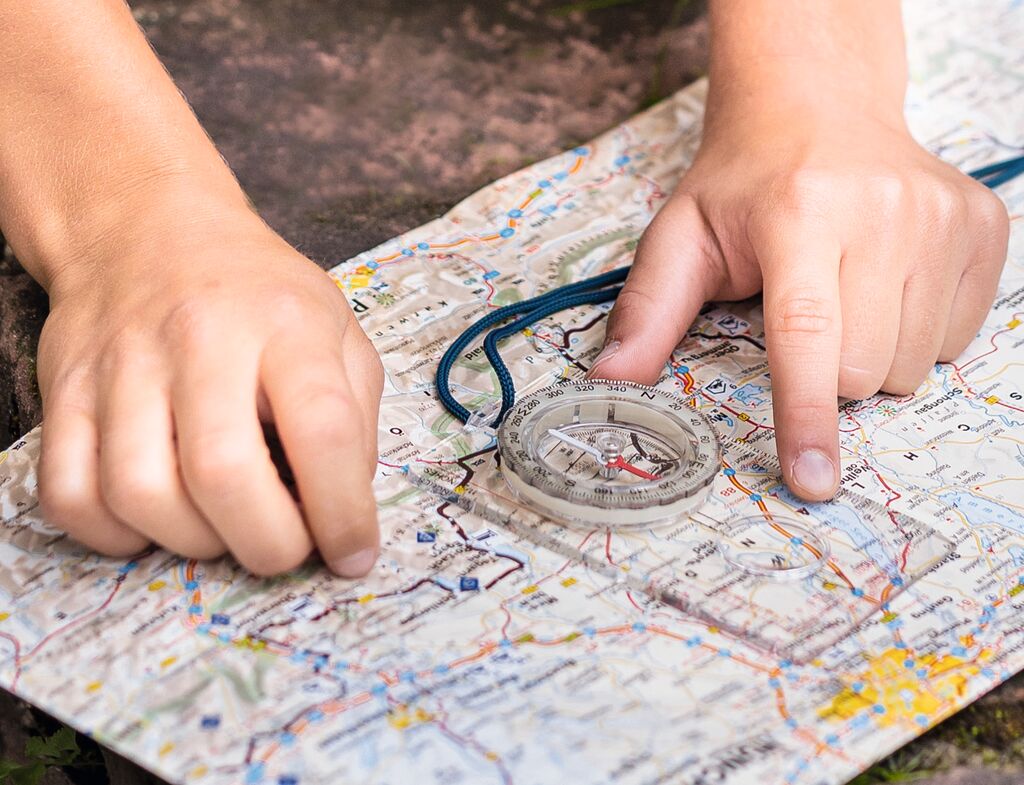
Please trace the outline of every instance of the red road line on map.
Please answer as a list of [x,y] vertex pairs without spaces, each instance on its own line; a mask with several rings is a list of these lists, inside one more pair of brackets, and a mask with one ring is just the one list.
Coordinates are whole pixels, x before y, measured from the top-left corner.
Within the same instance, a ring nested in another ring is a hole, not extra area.
[[[775,521],[763,500],[754,502],[764,515],[767,521],[771,527],[788,538],[793,537],[787,530]],[[830,559],[827,563],[831,570],[853,590],[854,585],[835,562]],[[745,487],[737,478],[735,474],[728,477],[731,483],[737,488],[749,496],[753,493],[751,489]],[[823,554],[810,543],[804,542],[803,547],[811,552],[819,560]],[[881,603],[877,600],[865,594],[863,598],[877,605]],[[731,467],[724,460],[723,465],[726,469]]]
[[[344,701],[332,699],[318,706],[325,714],[338,714],[363,704],[372,699],[370,692],[363,692]],[[475,662],[489,655],[499,648],[496,644],[490,642],[483,645],[474,653],[455,660],[448,664],[449,669]],[[545,641],[534,638],[522,638],[511,642],[520,645],[556,646],[573,642],[582,636],[577,633],[571,633],[557,639]],[[729,659],[756,671],[777,676],[778,668],[765,666],[738,655],[730,653]],[[595,635],[615,635],[628,634],[635,631],[632,625],[623,624],[596,630]],[[679,641],[687,641],[684,636],[674,633],[659,625],[648,625],[645,630]],[[311,725],[305,718],[286,726],[290,732],[298,734]],[[259,759],[265,763],[280,747],[279,743],[273,741]],[[400,681],[383,672],[377,673],[385,684],[392,686]],[[721,649],[703,641],[700,647],[719,654]],[[807,732],[803,731],[813,743],[820,745],[822,743]],[[823,748],[838,754],[840,753],[824,745]],[[433,671],[422,672],[428,674]]]
[[6,639],[12,643],[14,650],[14,659],[15,673],[11,683],[12,691],[16,686],[20,676],[21,668],[20,642],[16,637],[4,632],[0,632],[0,638]]
[[23,659],[28,660],[33,656],[47,643],[56,636],[64,633],[86,620],[98,614],[107,608],[121,588],[122,582],[118,581],[111,592],[100,606],[89,612],[73,620],[64,626],[52,631],[47,635],[34,647],[30,651],[26,653]]

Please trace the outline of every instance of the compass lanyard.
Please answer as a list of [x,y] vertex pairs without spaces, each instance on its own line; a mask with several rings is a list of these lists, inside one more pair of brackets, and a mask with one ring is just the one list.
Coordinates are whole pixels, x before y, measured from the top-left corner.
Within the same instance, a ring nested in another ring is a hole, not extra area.
[[[557,312],[582,305],[610,302],[616,299],[631,267],[625,266],[581,281],[555,288],[540,295],[491,311],[464,331],[449,347],[438,364],[436,375],[436,386],[439,399],[449,413],[465,423],[486,424],[496,428],[515,401],[515,388],[512,376],[500,355],[498,345],[500,341]],[[457,401],[452,393],[449,379],[451,370],[457,360],[470,344],[484,332],[483,352],[498,378],[501,394],[501,406],[492,423],[475,422],[489,415],[487,407],[475,414]],[[1024,173],[1024,155],[982,167],[969,172],[970,176],[993,189]]]

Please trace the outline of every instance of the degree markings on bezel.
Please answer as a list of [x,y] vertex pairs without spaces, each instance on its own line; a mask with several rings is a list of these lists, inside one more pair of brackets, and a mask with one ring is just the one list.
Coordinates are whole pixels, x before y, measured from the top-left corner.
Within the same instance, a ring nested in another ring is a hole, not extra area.
[[[511,486],[524,500],[565,519],[602,521],[602,525],[636,525],[682,514],[695,505],[695,497],[708,490],[720,468],[721,447],[715,429],[705,415],[688,407],[683,399],[675,394],[633,383],[595,380],[547,387],[523,398],[507,415],[499,431],[499,445],[504,458],[504,473]],[[595,457],[603,435],[605,446],[617,445],[603,464]],[[647,445],[647,450],[628,449],[630,442]],[[605,434],[593,435],[605,424],[610,430]],[[669,475],[657,475],[668,467]],[[582,449],[584,442],[595,449]]]

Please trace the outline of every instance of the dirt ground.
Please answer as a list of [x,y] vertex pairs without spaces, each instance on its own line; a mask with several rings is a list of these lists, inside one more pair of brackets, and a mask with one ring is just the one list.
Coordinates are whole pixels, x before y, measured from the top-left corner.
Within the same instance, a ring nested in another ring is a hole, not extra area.
[[[262,214],[289,241],[325,267],[435,217],[490,180],[590,138],[701,74],[706,61],[707,29],[699,3],[680,0],[504,0],[497,2],[383,0],[356,4],[345,0],[140,0],[131,5],[155,47]],[[1024,681],[1016,678],[863,776],[855,783],[915,782],[927,785],[1010,785],[1024,780]],[[0,440],[10,441],[40,421],[41,411],[34,379],[34,349],[46,310],[45,296],[8,255],[0,261]],[[139,770],[79,738],[83,750],[77,764],[46,773],[46,785],[153,782]],[[20,759],[26,738],[52,734],[60,725],[0,692],[0,759]]]

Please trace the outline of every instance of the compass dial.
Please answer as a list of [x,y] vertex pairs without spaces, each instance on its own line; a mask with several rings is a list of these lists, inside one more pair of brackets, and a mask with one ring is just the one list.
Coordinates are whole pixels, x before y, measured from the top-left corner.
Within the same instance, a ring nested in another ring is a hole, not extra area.
[[711,422],[676,395],[642,385],[598,380],[551,386],[524,398],[507,413],[499,432],[499,445],[507,481],[522,499],[561,520],[611,527],[645,526],[681,515],[700,505],[720,467],[720,444]]

